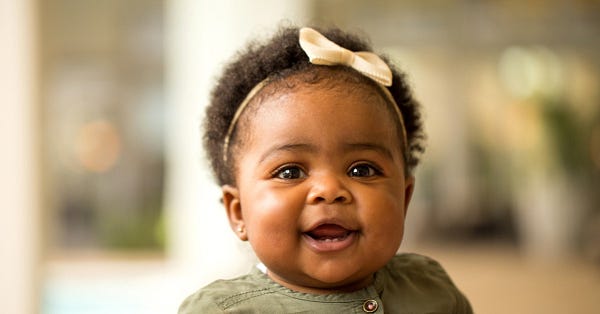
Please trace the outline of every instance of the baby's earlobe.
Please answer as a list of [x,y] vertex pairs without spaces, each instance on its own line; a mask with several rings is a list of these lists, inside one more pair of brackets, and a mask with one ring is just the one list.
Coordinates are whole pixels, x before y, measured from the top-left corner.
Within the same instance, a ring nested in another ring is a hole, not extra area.
[[249,240],[248,239],[248,236],[247,236],[245,227],[242,225],[238,225],[237,229],[236,230],[236,234],[240,240],[245,241]]
[[240,200],[239,189],[233,186],[227,185],[222,185],[222,202],[224,206],[231,228],[242,241],[246,241],[247,238],[244,219]]

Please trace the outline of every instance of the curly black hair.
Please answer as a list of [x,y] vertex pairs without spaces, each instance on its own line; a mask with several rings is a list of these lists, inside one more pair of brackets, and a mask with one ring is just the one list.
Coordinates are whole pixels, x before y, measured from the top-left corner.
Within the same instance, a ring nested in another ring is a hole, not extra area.
[[[245,49],[239,51],[230,64],[226,65],[211,94],[204,121],[204,130],[203,143],[213,172],[219,185],[235,184],[235,156],[233,147],[240,144],[235,132],[231,135],[228,159],[224,159],[223,145],[232,119],[237,109],[252,89],[263,80],[278,81],[299,73],[315,70],[318,66],[310,63],[306,54],[299,45],[299,27],[281,27],[267,42],[251,41]],[[406,170],[411,174],[419,161],[419,157],[424,151],[425,137],[419,103],[414,98],[403,73],[393,66],[387,57],[381,56],[393,73],[392,85],[388,88],[402,114],[407,138],[406,148],[404,152]],[[352,51],[373,51],[367,40],[336,28],[322,29],[315,26],[316,30],[332,41],[343,47]],[[356,76],[364,77],[348,67],[346,71],[354,71]]]

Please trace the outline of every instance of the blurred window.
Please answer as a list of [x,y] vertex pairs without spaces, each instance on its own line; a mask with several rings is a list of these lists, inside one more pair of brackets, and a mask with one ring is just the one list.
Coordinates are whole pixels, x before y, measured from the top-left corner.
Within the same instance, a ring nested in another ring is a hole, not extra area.
[[110,249],[162,250],[164,241],[163,220],[161,211],[163,194],[165,117],[163,71],[164,64],[163,33],[163,2],[159,0],[103,1],[81,0],[49,0],[40,2],[40,37],[42,128],[45,214],[50,224],[46,241],[51,250]]

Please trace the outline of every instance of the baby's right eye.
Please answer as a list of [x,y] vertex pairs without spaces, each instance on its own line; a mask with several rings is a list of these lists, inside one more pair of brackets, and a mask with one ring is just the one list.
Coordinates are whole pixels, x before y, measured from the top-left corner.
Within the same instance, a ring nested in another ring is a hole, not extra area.
[[280,168],[275,171],[273,176],[278,179],[291,180],[300,179],[306,177],[306,174],[300,167],[296,166],[285,166]]

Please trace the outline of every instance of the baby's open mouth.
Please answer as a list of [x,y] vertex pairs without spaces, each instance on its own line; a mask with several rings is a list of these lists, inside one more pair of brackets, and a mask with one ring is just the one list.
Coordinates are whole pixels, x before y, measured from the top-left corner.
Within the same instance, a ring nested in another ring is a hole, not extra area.
[[303,237],[310,248],[318,254],[328,254],[342,251],[351,246],[358,241],[358,237],[359,231],[351,229],[335,223],[323,223],[303,233]]
[[341,226],[334,224],[324,224],[304,233],[313,239],[318,241],[329,242],[343,241],[350,235],[356,231],[348,230]]

